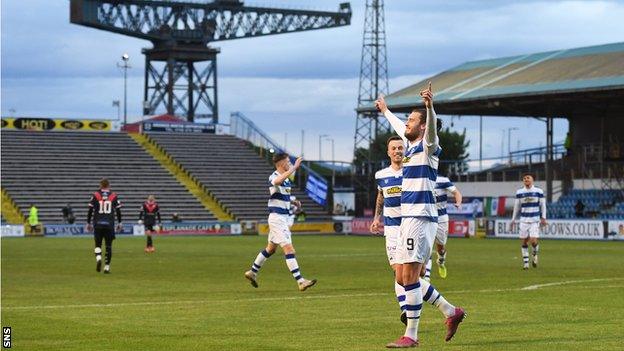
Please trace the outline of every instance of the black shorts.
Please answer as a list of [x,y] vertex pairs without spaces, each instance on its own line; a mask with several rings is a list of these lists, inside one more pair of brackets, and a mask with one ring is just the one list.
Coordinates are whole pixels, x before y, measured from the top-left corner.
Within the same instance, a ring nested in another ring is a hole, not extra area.
[[145,231],[150,231],[154,232],[155,231],[154,226],[154,224],[145,224]]
[[111,241],[115,239],[115,233],[114,228],[107,226],[96,226],[94,229],[94,235],[97,241],[104,239],[108,241]]

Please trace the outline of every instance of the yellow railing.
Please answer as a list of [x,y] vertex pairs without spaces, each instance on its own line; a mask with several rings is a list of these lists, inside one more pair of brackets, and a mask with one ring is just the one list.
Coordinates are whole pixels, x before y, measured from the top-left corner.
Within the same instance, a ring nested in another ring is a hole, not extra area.
[[1,188],[1,199],[2,203],[1,207],[2,215],[9,224],[13,224],[17,225],[25,223],[25,219],[19,208],[4,188]]
[[227,209],[223,207],[211,193],[194,177],[170,156],[165,150],[146,134],[138,133],[129,133],[130,137],[142,147],[169,172],[194,196],[196,197],[205,208],[215,215],[216,218],[221,221],[232,221],[236,219]]

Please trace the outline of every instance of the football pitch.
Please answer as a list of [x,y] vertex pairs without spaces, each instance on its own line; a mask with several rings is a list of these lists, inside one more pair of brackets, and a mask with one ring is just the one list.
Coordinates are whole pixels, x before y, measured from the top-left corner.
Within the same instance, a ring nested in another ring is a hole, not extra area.
[[[276,254],[266,262],[259,276],[259,289],[253,289],[243,275],[266,242],[266,237],[242,236],[238,237],[156,237],[154,254],[143,253],[144,238],[121,238],[115,241],[111,275],[96,273],[92,238],[2,238],[2,327],[12,327],[12,348],[16,350],[383,350],[386,343],[395,340],[403,331],[393,287],[393,277],[386,261],[383,237],[295,236],[294,241],[301,270],[305,277],[319,279],[318,284],[306,292],[299,292],[281,254]],[[432,282],[452,304],[463,306],[469,314],[450,343],[444,343],[445,327],[441,313],[430,305],[423,306],[419,331],[420,349],[428,350],[624,350],[624,242],[541,241],[540,267],[522,272],[519,242],[515,240],[474,239],[450,239],[449,244],[448,279],[440,279],[434,266]]]

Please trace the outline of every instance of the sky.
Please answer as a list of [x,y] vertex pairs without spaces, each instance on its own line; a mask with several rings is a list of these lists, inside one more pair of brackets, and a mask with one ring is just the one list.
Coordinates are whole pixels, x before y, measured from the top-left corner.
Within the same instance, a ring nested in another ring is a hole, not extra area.
[[[301,130],[305,131],[303,147],[305,159],[319,159],[318,135],[329,134],[334,140],[336,160],[348,161],[352,160],[365,0],[351,1],[353,15],[351,26],[330,29],[212,43],[222,51],[218,57],[220,123],[229,123],[230,112],[242,112],[274,139],[296,153],[302,149]],[[558,1],[554,0],[494,1],[473,0],[433,1],[394,0],[385,2],[389,87],[392,92],[467,61],[622,41],[624,30],[624,1]],[[1,4],[1,114],[5,116],[117,119],[117,109],[111,102],[123,97],[123,75],[117,65],[123,52],[129,54],[131,68],[128,72],[128,113],[130,121],[140,120],[142,111],[144,59],[140,49],[152,46],[149,42],[76,25],[69,23],[69,0],[3,0]],[[508,151],[506,128],[519,128],[511,132],[511,150],[545,145],[545,125],[541,121],[519,118],[486,118],[483,136],[483,157],[501,156]],[[471,116],[460,117],[440,116],[452,129],[460,132],[465,129],[470,141],[470,159],[479,157],[479,119]],[[340,0],[273,0],[269,1],[244,1],[250,5],[312,9],[337,10]],[[567,131],[567,120],[556,120],[554,141],[562,141]],[[322,159],[331,159],[330,142],[324,142]]]

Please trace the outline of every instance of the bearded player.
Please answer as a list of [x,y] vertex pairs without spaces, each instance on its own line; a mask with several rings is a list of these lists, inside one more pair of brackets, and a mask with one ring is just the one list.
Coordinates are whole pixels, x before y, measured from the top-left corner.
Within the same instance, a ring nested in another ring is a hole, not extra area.
[[[395,131],[403,140],[406,146],[405,156],[403,160],[403,173],[401,203],[401,213],[402,219],[397,247],[397,261],[396,280],[404,287],[407,324],[404,335],[394,342],[388,344],[387,348],[402,348],[415,347],[419,345],[417,334],[419,321],[423,300],[420,281],[420,274],[424,265],[431,255],[437,228],[437,211],[434,191],[440,152],[441,154],[436,127],[436,116],[433,106],[433,96],[430,82],[428,89],[420,91],[427,111],[415,109],[411,112],[405,124],[388,109],[384,99],[380,97],[376,102],[376,106],[388,120]],[[447,303],[445,311],[447,330],[445,340],[449,341],[454,335],[465,316],[464,310]]]

